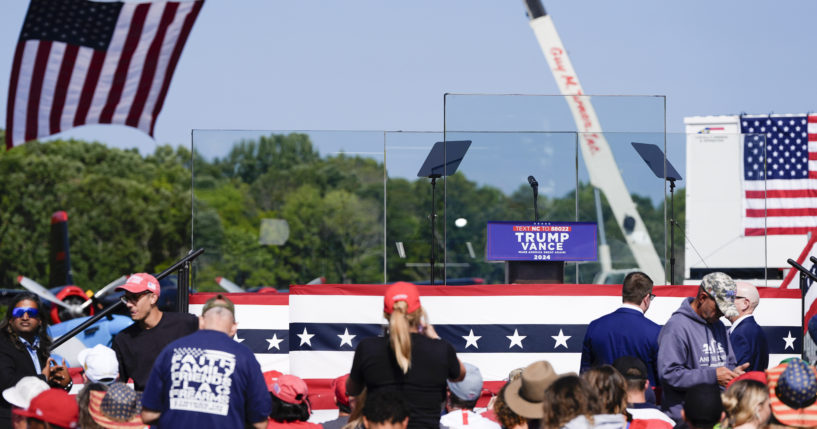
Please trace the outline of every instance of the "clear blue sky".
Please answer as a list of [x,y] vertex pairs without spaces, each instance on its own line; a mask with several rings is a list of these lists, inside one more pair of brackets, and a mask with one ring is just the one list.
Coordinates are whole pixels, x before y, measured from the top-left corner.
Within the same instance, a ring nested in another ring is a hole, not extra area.
[[[442,130],[444,92],[554,94],[559,93],[529,25],[522,0],[417,0],[400,2],[376,0],[333,1],[207,0],[187,43],[155,130],[158,143],[189,144],[191,129],[346,130]],[[817,25],[817,1],[657,1],[562,0],[545,2],[588,94],[667,95],[667,130],[683,131],[683,116],[742,113],[797,113],[817,110]],[[0,23],[0,118],[5,118],[8,81],[13,53],[28,1],[5,0]],[[140,132],[120,126],[88,126],[61,134],[152,152],[155,142]]]

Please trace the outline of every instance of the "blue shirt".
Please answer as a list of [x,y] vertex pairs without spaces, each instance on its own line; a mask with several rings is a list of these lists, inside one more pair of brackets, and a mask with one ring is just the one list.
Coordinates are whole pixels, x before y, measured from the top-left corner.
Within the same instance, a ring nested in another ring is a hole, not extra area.
[[646,318],[640,310],[626,307],[621,307],[615,311],[593,321],[589,324],[584,338],[581,359],[580,372],[584,372],[594,366],[605,364],[611,364],[618,358],[624,356],[632,356],[637,357],[645,363],[648,371],[648,377],[651,386],[658,386],[657,370],[658,336],[661,329],[660,325]]
[[42,370],[37,353],[38,347],[39,349],[40,340],[38,336],[35,336],[33,344],[28,342],[27,340],[22,337],[18,337],[22,344],[24,345],[32,360],[37,374],[41,374]]
[[223,332],[212,330],[201,330],[174,341],[164,348],[155,361],[142,397],[142,406],[147,409],[161,412],[158,427],[225,428],[243,429],[245,424],[265,421],[271,411],[271,399],[259,364],[250,349],[238,343]]

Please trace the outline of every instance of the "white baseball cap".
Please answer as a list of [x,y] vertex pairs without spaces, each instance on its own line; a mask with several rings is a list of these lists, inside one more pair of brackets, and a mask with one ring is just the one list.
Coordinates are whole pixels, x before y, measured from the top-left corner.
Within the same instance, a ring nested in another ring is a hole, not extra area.
[[91,382],[98,382],[106,384],[111,384],[119,377],[119,367],[117,358],[115,352],[110,348],[99,344],[91,348],[85,349],[80,351],[77,357],[80,364],[83,368],[86,376]]
[[27,376],[22,378],[12,387],[3,390],[2,395],[5,400],[11,404],[20,408],[24,409],[28,408],[32,399],[50,388],[46,382],[38,377],[34,376]]

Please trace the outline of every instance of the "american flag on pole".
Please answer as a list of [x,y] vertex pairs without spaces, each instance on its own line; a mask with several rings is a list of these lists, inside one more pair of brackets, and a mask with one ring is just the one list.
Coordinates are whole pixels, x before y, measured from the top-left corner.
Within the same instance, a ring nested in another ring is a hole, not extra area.
[[162,107],[174,71],[183,47],[204,1],[143,3],[103,2],[83,0],[32,0],[24,22],[13,60],[6,119],[6,148],[85,124],[122,124],[137,128],[152,136],[156,119]]
[[741,132],[744,136],[743,157],[744,172],[743,177],[745,214],[744,225],[746,236],[805,234],[817,228],[817,115],[750,115],[741,117]]

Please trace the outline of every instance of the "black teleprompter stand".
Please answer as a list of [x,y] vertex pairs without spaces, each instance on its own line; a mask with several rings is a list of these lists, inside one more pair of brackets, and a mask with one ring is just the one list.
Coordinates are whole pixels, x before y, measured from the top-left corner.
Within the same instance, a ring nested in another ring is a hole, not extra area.
[[[436,179],[454,174],[471,144],[471,140],[465,140],[461,141],[452,141],[436,142],[429,153],[418,173],[418,177],[425,177],[431,179],[430,183],[432,188],[432,207],[430,219],[431,223],[430,252],[430,284],[435,285],[435,265],[436,261],[435,248],[436,222]],[[445,284],[445,275],[443,279],[443,284]]]
[[683,180],[681,176],[674,167],[664,155],[663,151],[656,144],[637,143],[632,141],[632,145],[654,174],[659,178],[670,182],[671,203],[670,226],[670,271],[669,284],[673,284],[675,270],[674,233],[676,225],[674,213],[674,192],[676,180]]

